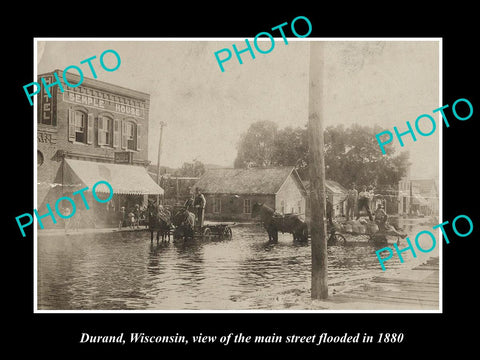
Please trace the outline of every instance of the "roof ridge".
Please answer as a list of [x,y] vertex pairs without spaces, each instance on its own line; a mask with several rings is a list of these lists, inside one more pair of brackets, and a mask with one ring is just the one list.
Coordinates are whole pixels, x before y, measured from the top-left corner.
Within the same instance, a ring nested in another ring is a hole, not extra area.
[[[208,169],[205,173],[197,182],[195,186],[201,188],[204,193],[219,193],[258,194],[276,194],[281,187],[292,173],[295,168],[294,166],[274,166],[276,167],[240,168],[216,169]],[[298,184],[300,187],[302,184]]]

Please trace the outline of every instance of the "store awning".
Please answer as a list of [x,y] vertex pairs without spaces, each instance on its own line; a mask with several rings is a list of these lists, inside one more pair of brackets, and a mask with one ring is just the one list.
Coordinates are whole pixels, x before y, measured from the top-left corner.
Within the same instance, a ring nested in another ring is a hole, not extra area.
[[[95,162],[70,159],[65,159],[65,167],[63,175],[63,186],[82,187],[88,186],[88,192],[92,190],[93,185],[102,180],[107,182],[112,186],[114,194],[156,195],[160,195],[164,194],[164,190],[158,185],[154,181],[148,174],[146,169],[141,166],[118,164]],[[107,186],[103,184],[100,184],[96,187],[95,192],[110,192]]]

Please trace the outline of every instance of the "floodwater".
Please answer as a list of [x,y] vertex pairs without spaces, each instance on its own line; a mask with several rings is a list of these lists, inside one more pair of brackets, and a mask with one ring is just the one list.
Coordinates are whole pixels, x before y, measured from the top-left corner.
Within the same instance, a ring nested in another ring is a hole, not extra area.
[[[232,228],[233,236],[231,240],[219,241],[200,239],[162,243],[150,242],[150,233],[146,231],[46,236],[42,235],[38,239],[37,305],[39,310],[217,310],[270,309],[274,295],[287,291],[300,291],[309,296],[311,276],[311,256],[310,241],[304,244],[294,243],[290,234],[279,234],[279,242],[275,244],[269,243],[267,233],[259,225],[237,225]],[[329,290],[338,286],[352,286],[360,279],[368,279],[383,273],[375,252],[379,248],[368,242],[366,236],[347,235],[348,244],[328,247],[328,276]],[[424,256],[438,256],[438,243],[434,250],[426,255],[418,252],[415,260],[409,251],[403,253],[405,263],[400,263],[397,256],[386,262],[387,271],[404,267],[413,267]],[[431,225],[408,225],[403,227],[413,242],[417,233],[422,230],[431,230]],[[424,237],[423,249],[429,249],[432,243],[428,236]],[[400,240],[399,249],[406,247],[406,240]],[[392,238],[390,246],[397,240]]]

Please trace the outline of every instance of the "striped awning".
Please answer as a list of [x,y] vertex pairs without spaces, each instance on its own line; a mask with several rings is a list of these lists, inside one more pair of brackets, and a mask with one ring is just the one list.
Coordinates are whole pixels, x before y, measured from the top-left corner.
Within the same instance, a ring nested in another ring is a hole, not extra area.
[[[71,159],[66,159],[63,177],[63,186],[82,187],[88,186],[90,192],[94,185],[100,181],[106,181],[112,186],[114,194],[156,195],[160,195],[164,194],[164,190],[158,185],[154,181],[148,174],[146,169],[141,166],[118,164],[95,162]],[[95,192],[101,192],[110,193],[107,185],[102,183],[97,185]]]

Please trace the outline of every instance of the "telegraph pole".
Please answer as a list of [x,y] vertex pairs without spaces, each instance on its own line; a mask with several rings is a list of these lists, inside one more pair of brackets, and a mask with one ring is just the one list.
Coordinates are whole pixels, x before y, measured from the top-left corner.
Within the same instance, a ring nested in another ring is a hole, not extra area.
[[309,98],[309,109],[308,132],[309,154],[310,194],[311,224],[311,245],[312,263],[311,286],[311,295],[312,299],[324,299],[328,297],[327,271],[327,247],[325,223],[325,177],[324,154],[323,113],[323,96],[324,43],[317,41],[310,41]]
[[[160,167],[161,151],[162,139],[163,131],[163,127],[167,125],[166,122],[160,121],[160,133],[158,149],[157,168],[157,183],[160,187]],[[159,205],[160,201],[160,196],[161,195],[157,194],[157,205]]]

